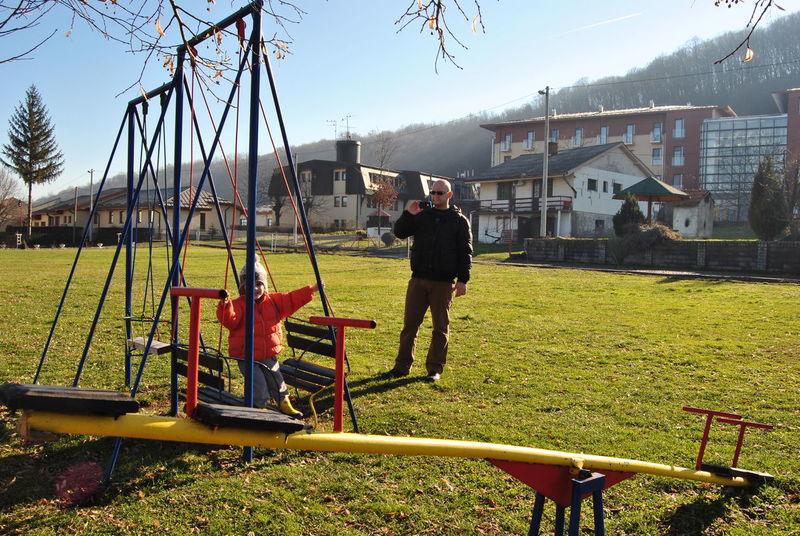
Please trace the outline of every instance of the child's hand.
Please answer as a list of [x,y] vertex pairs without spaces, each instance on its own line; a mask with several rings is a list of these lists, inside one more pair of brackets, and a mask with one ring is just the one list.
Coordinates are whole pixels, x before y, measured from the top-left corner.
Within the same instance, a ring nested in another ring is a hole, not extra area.
[[[311,288],[311,289],[313,293],[317,293],[319,290],[319,284],[317,284],[315,283]],[[322,281],[323,285],[324,285],[324,280],[323,283]]]

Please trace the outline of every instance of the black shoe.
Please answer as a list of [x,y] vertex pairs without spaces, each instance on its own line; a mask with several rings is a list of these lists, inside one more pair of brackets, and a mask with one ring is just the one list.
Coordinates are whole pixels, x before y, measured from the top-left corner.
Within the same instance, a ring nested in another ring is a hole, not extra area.
[[440,381],[441,378],[440,373],[433,373],[426,376],[426,380],[429,382],[436,382]]
[[381,374],[381,377],[385,379],[395,379],[403,377],[408,376],[409,372],[408,370],[403,370],[394,368]]

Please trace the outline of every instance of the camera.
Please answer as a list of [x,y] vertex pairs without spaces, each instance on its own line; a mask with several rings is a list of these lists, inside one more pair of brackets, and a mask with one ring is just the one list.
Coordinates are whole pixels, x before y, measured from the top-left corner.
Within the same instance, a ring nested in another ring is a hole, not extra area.
[[418,203],[418,206],[420,210],[424,210],[432,208],[432,205],[431,201],[427,200],[423,200]]

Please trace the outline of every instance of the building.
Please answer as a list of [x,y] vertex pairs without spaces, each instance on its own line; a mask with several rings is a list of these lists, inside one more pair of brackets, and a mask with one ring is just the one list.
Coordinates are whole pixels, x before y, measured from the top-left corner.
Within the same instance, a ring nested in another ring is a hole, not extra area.
[[702,125],[700,140],[700,187],[710,192],[716,202],[714,218],[717,221],[738,222],[747,221],[753,178],[762,159],[766,156],[771,156],[778,167],[783,168],[787,142],[787,131],[788,121],[787,114],[714,119],[705,120]]
[[715,209],[715,202],[710,192],[703,190],[684,190],[689,195],[688,199],[671,202],[673,227],[677,231],[685,238],[708,239],[712,238]]
[[[615,110],[604,110],[603,106],[594,112],[559,114],[554,110],[549,121],[550,141],[557,143],[559,151],[575,148],[621,142],[661,180],[676,187],[695,189],[699,187],[700,166],[698,148],[702,125],[705,120],[737,116],[729,106],[657,106],[651,101],[650,107]],[[498,164],[524,154],[543,153],[545,116],[529,119],[480,125],[495,134],[492,150],[492,165]]]
[[[417,171],[384,169],[362,164],[360,160],[360,141],[345,139],[336,141],[336,160],[310,160],[297,164],[297,174],[305,208],[310,225],[316,230],[347,230],[362,229],[373,226],[389,227],[400,215],[409,201],[426,198],[433,183],[440,179],[449,180],[453,186],[455,204],[471,203],[475,200],[474,187],[465,185],[465,181]],[[280,227],[292,226],[293,211],[292,205],[288,200],[286,185],[289,177],[285,169],[277,168],[273,174],[268,191]],[[373,196],[382,181],[389,182],[398,195],[392,206],[378,207]]]
[[[128,205],[128,188],[110,188],[98,196],[81,195],[68,199],[58,199],[36,207],[32,216],[32,226],[39,228],[85,228],[93,208],[95,212],[92,227],[92,240],[113,243],[112,239],[122,231],[127,217]],[[155,190],[142,190],[139,195],[137,209],[132,223],[136,229],[152,229],[153,238],[162,238],[172,223],[173,212],[175,202],[171,187],[160,190],[160,197]],[[212,228],[221,229],[214,206],[213,195],[209,192],[202,190],[190,228],[192,232],[213,234]],[[182,222],[186,221],[196,189],[186,187],[181,190],[180,201]],[[226,220],[226,226],[230,226],[233,205],[230,201],[220,198],[219,203],[223,216]],[[161,209],[161,199],[165,208]]]
[[[570,237],[608,235],[613,232],[612,218],[619,210],[621,202],[611,198],[616,193],[654,173],[621,142],[598,145],[590,145],[557,152],[554,144],[548,163],[546,235]],[[476,228],[472,213],[473,230],[479,242],[488,243],[504,241],[511,235],[517,240],[540,235],[541,221],[543,153],[531,153],[517,156],[467,180],[468,183],[480,183],[480,197],[477,211],[478,223]]]

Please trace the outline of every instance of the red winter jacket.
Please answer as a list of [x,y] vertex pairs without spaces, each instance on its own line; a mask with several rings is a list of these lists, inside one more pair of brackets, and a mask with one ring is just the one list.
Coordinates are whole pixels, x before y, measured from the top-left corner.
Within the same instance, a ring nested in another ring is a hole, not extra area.
[[[312,299],[313,295],[310,285],[287,293],[276,293],[266,294],[260,301],[255,303],[254,338],[254,359],[260,361],[279,354],[283,348],[281,320],[288,317]],[[230,330],[228,354],[232,357],[244,358],[245,332],[245,297],[241,296],[234,300],[224,300],[218,304],[216,315],[221,324]]]

